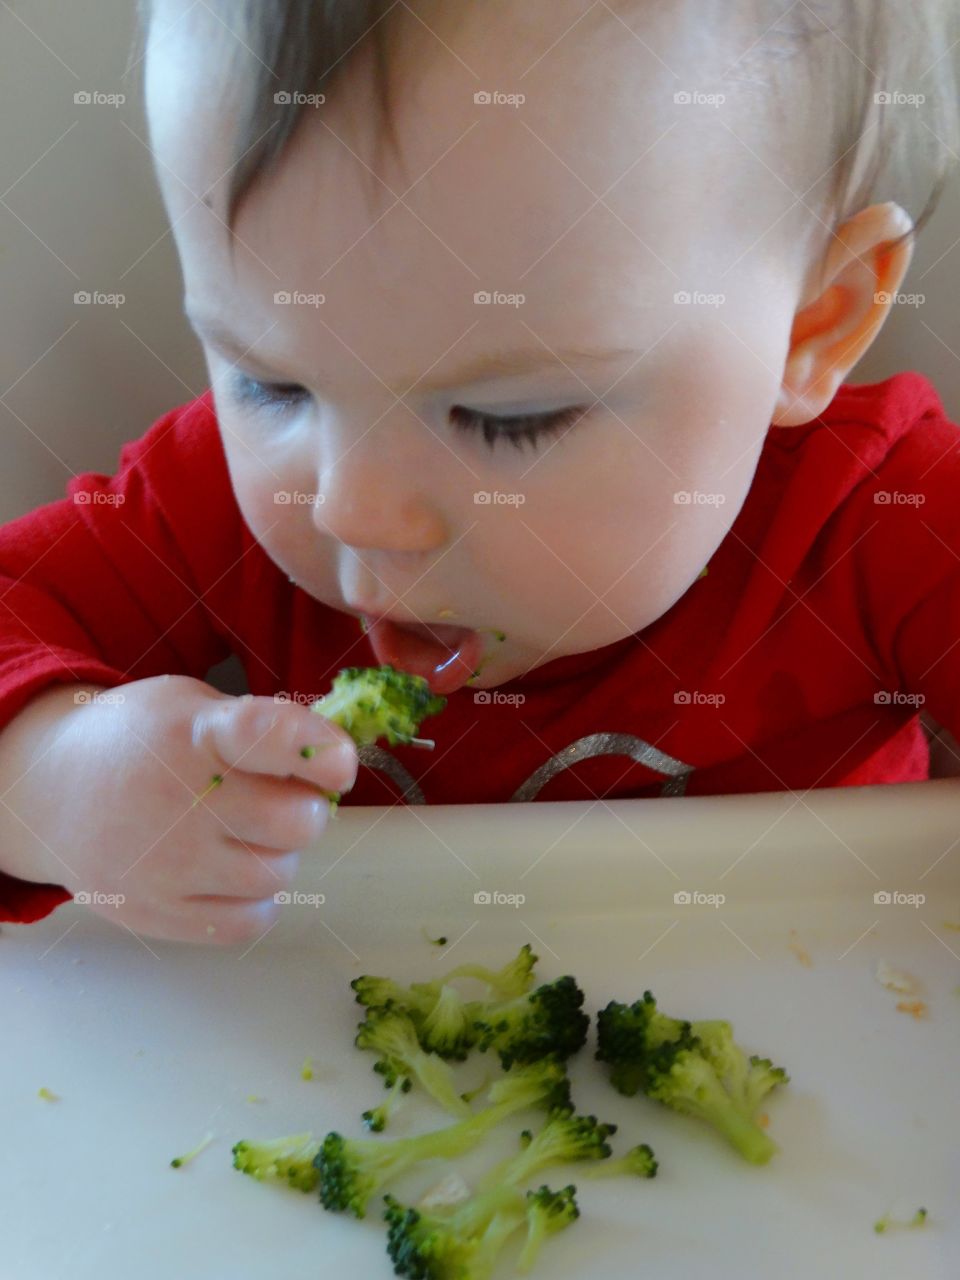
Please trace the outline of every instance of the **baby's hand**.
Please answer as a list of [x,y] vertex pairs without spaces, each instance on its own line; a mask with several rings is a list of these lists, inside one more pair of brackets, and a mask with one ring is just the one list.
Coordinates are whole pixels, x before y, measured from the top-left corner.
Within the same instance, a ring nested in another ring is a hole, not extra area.
[[321,836],[330,810],[323,792],[348,790],[355,782],[358,754],[346,731],[302,705],[248,695],[237,699],[188,676],[160,676],[93,693],[94,686],[58,686],[39,695],[0,733],[0,779],[11,786],[5,802],[31,828],[31,864],[11,866],[0,848],[0,865],[16,875],[63,884],[74,894],[89,894],[90,909],[141,934],[178,940],[235,944],[256,940],[276,918],[275,893],[289,888],[299,864],[298,851]]

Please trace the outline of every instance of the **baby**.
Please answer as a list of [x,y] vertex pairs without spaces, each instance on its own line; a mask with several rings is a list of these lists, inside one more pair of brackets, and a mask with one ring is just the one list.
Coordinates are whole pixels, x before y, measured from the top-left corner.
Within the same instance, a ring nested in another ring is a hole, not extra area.
[[[81,474],[63,498],[0,527],[0,919],[33,922],[74,894],[135,932],[177,940],[247,944],[269,928],[305,847],[323,835],[331,789],[347,804],[499,802],[762,791],[923,779],[929,770],[919,708],[960,731],[960,439],[929,382],[910,372],[867,387],[844,383],[886,319],[957,144],[946,0],[807,3],[688,0],[277,0],[271,4],[154,0],[144,6],[146,94],[155,166],[183,267],[186,311],[208,358],[211,390],[123,448],[117,475]],[[383,663],[425,676],[448,707],[427,724],[436,750],[364,748],[309,708],[341,667]],[[250,694],[230,697],[204,681],[211,666],[233,653],[242,659]]]

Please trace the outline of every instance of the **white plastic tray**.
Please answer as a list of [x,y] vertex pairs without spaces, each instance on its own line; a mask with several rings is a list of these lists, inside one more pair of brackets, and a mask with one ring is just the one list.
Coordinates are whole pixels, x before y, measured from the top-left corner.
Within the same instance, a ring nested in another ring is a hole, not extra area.
[[[256,1279],[269,1275],[390,1277],[377,1209],[364,1223],[324,1212],[314,1198],[259,1184],[231,1170],[230,1146],[237,1138],[336,1128],[360,1136],[359,1113],[383,1095],[369,1057],[351,1046],[358,1015],[348,983],[359,972],[388,972],[406,980],[432,976],[465,959],[501,964],[524,940],[533,943],[543,979],[571,971],[586,989],[590,1009],[653,989],[668,1013],[732,1019],[741,1044],[787,1066],[793,1083],[770,1103],[771,1130],[783,1151],[763,1170],[745,1165],[709,1132],[642,1099],[624,1100],[607,1085],[590,1043],[572,1067],[577,1105],[620,1124],[617,1145],[651,1142],[662,1165],[655,1181],[581,1182],[581,1222],[544,1248],[539,1270],[557,1280],[593,1276],[697,1280],[776,1276],[784,1280],[956,1280],[960,1273],[960,935],[943,922],[960,922],[960,786],[943,782],[798,794],[561,804],[343,810],[320,846],[305,856],[299,891],[325,897],[321,905],[293,901],[270,932],[252,949],[225,951],[141,940],[71,904],[35,927],[5,927],[0,938],[5,1156],[0,1167],[0,1275],[5,1280]],[[915,975],[930,1013],[921,1021],[896,1010],[898,997],[875,980],[878,959]],[[921,1204],[930,1211],[928,1227],[876,1236],[872,1222],[888,1209],[906,1218]],[[393,1135],[448,1121],[410,1096]],[[194,1163],[175,1172],[168,1163],[211,1130],[217,1139]],[[923,905],[875,902],[875,893],[925,895]],[[676,893],[725,895],[722,905],[674,902]],[[477,893],[525,896],[522,904],[474,901]],[[421,1175],[402,1187],[414,1197],[436,1178]],[[576,1180],[575,1168],[545,1175],[553,1186]],[[447,950],[427,944],[421,929],[450,938]],[[314,1059],[314,1081],[299,1077],[306,1057]],[[37,1098],[41,1085],[60,1096],[56,1103]]]

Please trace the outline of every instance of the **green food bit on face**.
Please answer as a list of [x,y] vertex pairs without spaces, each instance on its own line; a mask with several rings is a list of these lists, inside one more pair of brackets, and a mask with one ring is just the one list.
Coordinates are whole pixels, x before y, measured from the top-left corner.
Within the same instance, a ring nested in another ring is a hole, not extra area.
[[201,800],[214,789],[222,783],[223,779],[223,775],[219,774],[214,774],[211,778],[210,782],[204,790],[195,797],[193,804],[197,803]]
[[708,573],[708,567],[704,567],[701,571],[698,576],[698,580],[704,578]]
[[304,746],[300,751],[301,757],[308,759],[312,758],[316,753],[316,747],[312,746]]

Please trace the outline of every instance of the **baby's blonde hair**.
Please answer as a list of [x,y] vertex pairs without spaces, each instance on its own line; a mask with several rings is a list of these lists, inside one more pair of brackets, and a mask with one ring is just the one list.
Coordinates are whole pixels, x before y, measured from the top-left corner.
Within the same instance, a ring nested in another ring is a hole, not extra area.
[[[824,224],[830,232],[852,214],[878,200],[896,200],[911,214],[915,225],[901,239],[918,231],[933,213],[960,149],[960,119],[954,46],[959,32],[954,0],[852,0],[742,0],[734,16],[747,33],[743,51],[721,75],[732,90],[751,95],[758,110],[778,116],[785,127],[800,128],[821,144],[816,183]],[[331,94],[361,48],[373,58],[373,104],[378,109],[382,138],[397,146],[391,106],[391,39],[395,25],[419,0],[205,0],[206,8],[221,9],[224,23],[242,27],[243,39],[231,42],[241,61],[234,70],[246,78],[234,145],[235,165],[228,180],[227,221],[231,228],[245,194],[282,156],[305,108],[297,105],[299,95]],[[729,36],[731,0],[689,0],[691,19],[705,29]],[[598,0],[623,21],[642,17],[642,9],[657,0]],[[157,0],[138,0],[146,30]],[[280,87],[293,101],[275,101]],[[444,17],[456,19],[456,10],[444,8]]]

